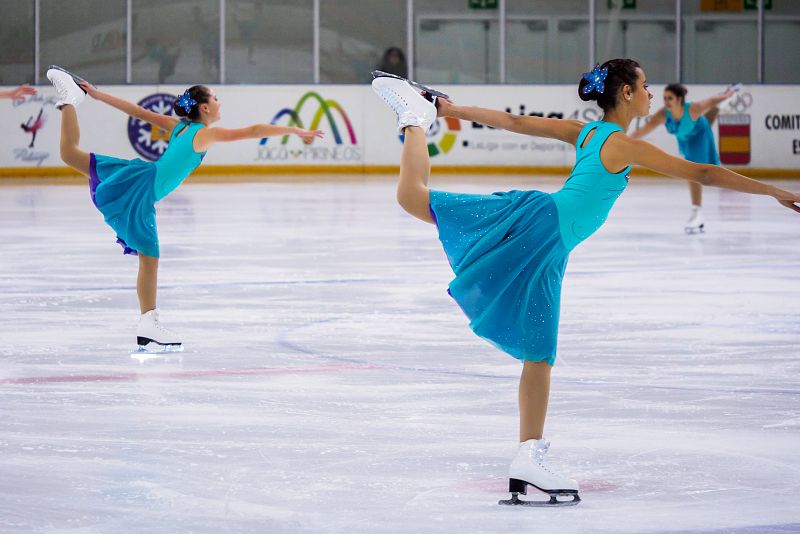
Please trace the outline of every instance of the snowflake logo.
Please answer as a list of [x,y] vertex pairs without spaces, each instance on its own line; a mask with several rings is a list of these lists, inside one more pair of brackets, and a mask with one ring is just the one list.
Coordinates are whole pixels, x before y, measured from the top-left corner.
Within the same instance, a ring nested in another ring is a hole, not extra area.
[[[144,121],[131,117],[128,121],[128,138],[135,151],[143,158],[150,161],[154,161],[160,158],[168,147],[170,132],[159,129]],[[177,98],[173,95],[162,93],[158,93],[147,96],[137,104],[156,113],[167,115],[173,115],[173,106]]]

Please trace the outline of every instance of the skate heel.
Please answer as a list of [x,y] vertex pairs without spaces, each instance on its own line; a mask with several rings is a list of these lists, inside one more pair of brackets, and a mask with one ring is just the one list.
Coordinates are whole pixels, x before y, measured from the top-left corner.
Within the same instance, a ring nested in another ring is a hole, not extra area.
[[522,480],[511,478],[509,480],[509,492],[513,494],[520,494],[527,495],[527,489],[528,483]]

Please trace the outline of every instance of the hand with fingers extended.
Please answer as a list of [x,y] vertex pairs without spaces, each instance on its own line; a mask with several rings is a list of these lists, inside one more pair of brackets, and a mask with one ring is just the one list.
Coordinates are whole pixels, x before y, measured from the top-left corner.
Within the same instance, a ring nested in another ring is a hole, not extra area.
[[21,100],[25,97],[35,95],[37,94],[37,90],[27,84],[22,84],[16,88],[4,91],[0,91],[0,98],[8,98],[14,100]]
[[302,139],[304,143],[309,144],[316,138],[321,138],[324,136],[324,132],[320,130],[310,130],[298,129],[296,135]]

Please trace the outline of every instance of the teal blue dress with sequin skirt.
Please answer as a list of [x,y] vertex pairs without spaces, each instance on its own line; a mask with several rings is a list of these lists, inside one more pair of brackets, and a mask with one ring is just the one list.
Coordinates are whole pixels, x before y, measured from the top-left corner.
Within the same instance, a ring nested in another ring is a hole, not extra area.
[[680,153],[686,160],[697,163],[720,165],[720,160],[711,126],[705,116],[701,116],[696,120],[691,120],[690,109],[691,103],[687,102],[684,105],[684,111],[681,119],[676,121],[667,108],[665,111],[666,116],[665,125],[668,132],[676,136]]
[[127,160],[91,153],[90,158],[90,189],[92,200],[104,217],[105,221],[117,234],[117,241],[122,247],[125,254],[140,254],[159,258],[159,243],[157,231],[155,204],[179,186],[201,162],[205,153],[196,153],[193,148],[193,140],[197,132],[205,124],[193,122],[181,121],[172,131],[167,149],[157,161],[151,162],[139,159]]
[[[630,167],[618,173],[607,172],[600,160],[600,150],[610,135],[622,129],[613,123],[598,121],[584,126],[578,138],[575,165],[568,180],[560,191],[550,194],[538,191],[518,191],[500,192],[488,195],[462,194],[431,190],[430,195],[431,212],[439,230],[439,237],[455,275],[447,290],[470,320],[470,327],[478,335],[519,360],[555,362],[562,280],[570,251],[597,230],[604,222],[615,201],[627,186]],[[584,147],[580,148],[591,132],[595,132]]]

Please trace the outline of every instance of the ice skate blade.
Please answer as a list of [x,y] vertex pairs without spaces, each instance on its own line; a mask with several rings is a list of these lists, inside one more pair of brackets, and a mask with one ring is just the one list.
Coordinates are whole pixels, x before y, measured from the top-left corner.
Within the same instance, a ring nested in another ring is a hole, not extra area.
[[138,348],[130,354],[160,354],[167,353],[182,352],[184,348],[182,344],[178,343],[168,344],[162,344],[150,339],[143,337],[137,337],[137,342]]
[[704,225],[702,225],[698,227],[686,227],[685,230],[686,234],[691,235],[701,234],[705,233],[704,230]]
[[85,79],[59,66],[55,65],[49,65],[48,70],[52,69],[61,71],[67,74],[72,77],[75,82],[84,93],[87,93],[81,86],[80,88],[80,83],[89,83]]
[[431,97],[441,97],[449,100],[450,99],[449,95],[414,81],[393,74],[378,70],[371,71],[373,78],[388,77],[405,81],[412,86],[426,92]]
[[[509,490],[512,496],[511,499],[497,501],[501,505],[515,505],[532,507],[569,506],[575,506],[581,501],[577,490],[563,490],[547,491],[525,481],[516,479],[509,479]],[[527,495],[527,485],[529,485],[549,495],[549,501],[537,501],[533,500],[529,501],[519,500],[518,495],[520,494]],[[572,500],[558,500],[558,497],[572,497]]]

